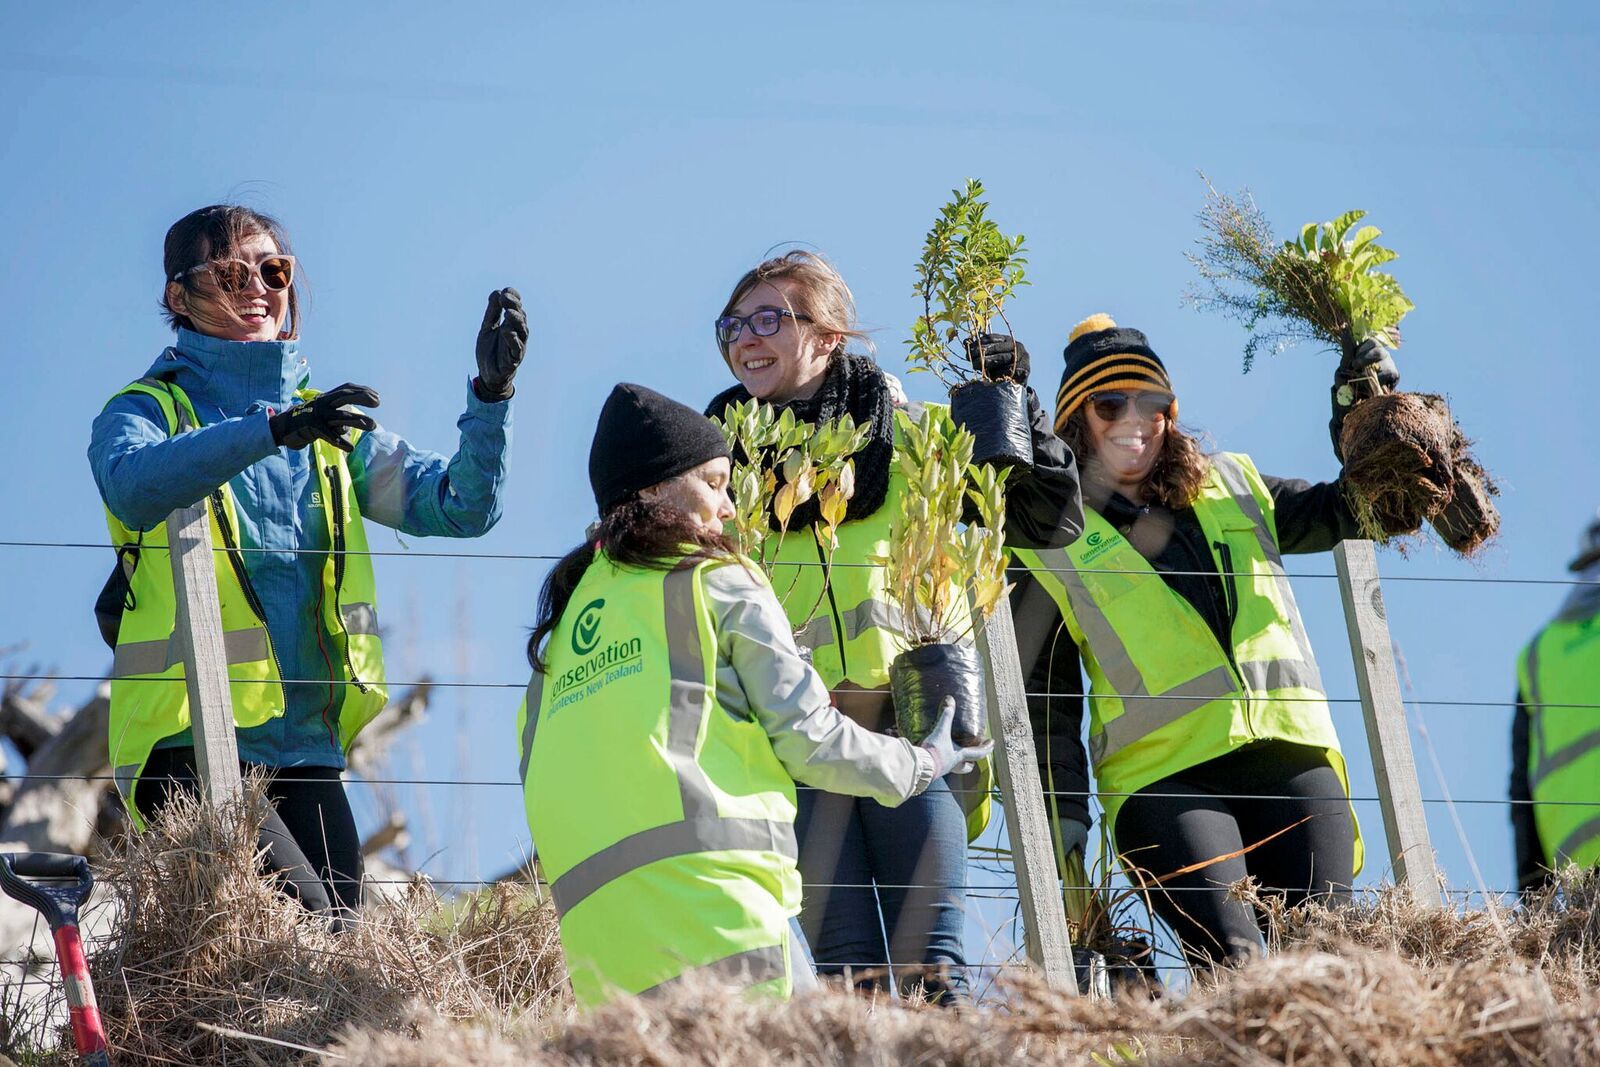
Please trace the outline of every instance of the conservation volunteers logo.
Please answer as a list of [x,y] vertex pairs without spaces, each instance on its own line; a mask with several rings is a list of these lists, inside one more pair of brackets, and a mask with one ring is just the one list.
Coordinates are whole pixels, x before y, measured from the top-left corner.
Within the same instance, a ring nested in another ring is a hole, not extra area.
[[611,683],[643,672],[643,642],[639,636],[625,636],[604,642],[601,633],[605,600],[596,598],[580,609],[573,625],[570,643],[577,660],[556,676],[548,714],[553,714],[562,708],[595,695]]
[[594,649],[599,641],[599,631],[601,620],[601,611],[605,603],[604,599],[596,599],[583,607],[579,613],[572,635],[572,649],[580,656],[586,655]]

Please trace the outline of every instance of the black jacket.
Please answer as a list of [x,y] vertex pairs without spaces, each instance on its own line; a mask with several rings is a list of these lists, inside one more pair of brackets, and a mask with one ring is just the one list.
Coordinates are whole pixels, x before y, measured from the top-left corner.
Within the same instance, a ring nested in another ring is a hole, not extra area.
[[[1012,597],[1041,775],[1060,815],[1089,824],[1089,767],[1083,738],[1084,686],[1080,656],[1053,599],[1024,568],[1012,572],[1016,585]],[[1232,615],[1220,576],[1194,510],[1153,507],[1144,512],[1115,492],[1098,510],[1109,522],[1123,532],[1170,587],[1193,605],[1224,647],[1231,644]],[[1281,551],[1286,554],[1328,551],[1341,540],[1363,537],[1338,481],[1314,484],[1301,480],[1263,476],[1275,504],[1275,521]]]
[[1513,827],[1515,871],[1518,891],[1540,887],[1549,877],[1545,855],[1539,840],[1534,816],[1528,770],[1530,737],[1530,720],[1526,698],[1519,685],[1517,692],[1515,711],[1512,723],[1510,794],[1510,817]]
[[[1034,460],[1032,468],[1013,468],[1006,481],[1006,544],[1023,548],[1061,548],[1077,539],[1084,530],[1083,502],[1076,459],[1064,442],[1057,436],[1032,387],[1026,387]],[[969,500],[964,520],[972,523],[979,516]]]

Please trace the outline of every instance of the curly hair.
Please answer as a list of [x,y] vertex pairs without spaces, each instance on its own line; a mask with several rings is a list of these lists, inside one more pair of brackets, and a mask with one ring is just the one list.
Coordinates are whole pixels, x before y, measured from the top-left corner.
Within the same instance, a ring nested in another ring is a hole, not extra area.
[[[1160,452],[1144,483],[1149,502],[1175,510],[1192,507],[1209,472],[1211,463],[1196,438],[1184,430],[1175,422],[1168,422]],[[1085,411],[1081,406],[1071,414],[1059,435],[1079,460],[1080,466],[1093,455],[1093,449]]]

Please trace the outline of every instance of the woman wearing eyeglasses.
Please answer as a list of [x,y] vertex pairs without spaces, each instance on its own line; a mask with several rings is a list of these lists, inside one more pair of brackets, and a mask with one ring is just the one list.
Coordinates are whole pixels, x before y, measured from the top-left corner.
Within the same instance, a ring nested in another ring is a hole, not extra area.
[[[826,580],[815,540],[792,534],[783,542],[773,578],[800,643],[845,715],[877,733],[893,731],[894,711],[888,689],[889,663],[907,645],[894,620],[893,597],[881,564],[900,497],[910,489],[894,463],[900,439],[896,421],[909,406],[895,381],[866,356],[846,352],[848,341],[865,337],[855,326],[852,294],[826,260],[807,251],[794,251],[759,264],[740,278],[716,323],[718,347],[739,384],[716,397],[706,409],[712,416],[752,397],[777,405],[814,424],[848,415],[871,429],[867,445],[855,456],[855,488]],[[929,997],[951,1005],[967,997],[963,929],[967,840],[982,830],[988,814],[987,777],[972,775],[937,782],[927,792],[891,810],[874,801],[806,788],[799,793],[799,866],[805,885],[802,923],[820,974],[851,972],[864,984],[885,985],[884,971],[893,964],[901,991],[920,985]],[[1021,544],[1062,545],[1077,535],[1082,524],[1076,469],[1029,390],[1036,463],[1014,472],[1008,484],[1007,537]],[[1026,350],[1007,337],[991,337],[975,351],[975,358],[1026,377]],[[815,501],[795,509],[789,530],[805,530],[817,517]]]
[[[1056,429],[1082,463],[1086,533],[1064,549],[1015,552],[1030,572],[1014,590],[1020,644],[1037,649],[1028,686],[1039,747],[1063,754],[1055,787],[1065,840],[1082,843],[1088,833],[1087,772],[1080,734],[1083,701],[1080,665],[1089,678],[1090,752],[1108,829],[1125,870],[1151,888],[1152,903],[1196,963],[1244,958],[1263,949],[1253,909],[1228,895],[1227,887],[1248,874],[1290,901],[1346,898],[1361,854],[1345,768],[1315,660],[1282,564],[1282,554],[1326,551],[1343,538],[1362,537],[1338,481],[1316,484],[1261,475],[1248,455],[1208,454],[1175,422],[1179,406],[1164,366],[1143,333],[1096,314],[1072,330],[1056,411]],[[1390,362],[1379,373],[1399,380]]]
[[162,308],[177,336],[140,379],[114,395],[94,422],[88,454],[120,563],[103,603],[102,627],[115,648],[109,740],[114,776],[136,826],[159,811],[175,791],[196,791],[195,759],[183,665],[172,643],[176,597],[169,560],[166,520],[171,511],[202,502],[212,529],[226,657],[241,765],[266,772],[272,808],[259,834],[266,865],[305,906],[343,924],[360,905],[362,868],[360,842],[340,777],[349,743],[385,703],[383,662],[363,517],[414,535],[478,537],[498,521],[508,454],[512,379],[526,347],[526,322],[514,289],[491,294],[453,458],[416,448],[355,409],[379,405],[375,390],[347,383],[322,394],[314,390],[298,344],[300,278],[285,232],[277,220],[241,206],[214,204],[175,222],[165,237]]

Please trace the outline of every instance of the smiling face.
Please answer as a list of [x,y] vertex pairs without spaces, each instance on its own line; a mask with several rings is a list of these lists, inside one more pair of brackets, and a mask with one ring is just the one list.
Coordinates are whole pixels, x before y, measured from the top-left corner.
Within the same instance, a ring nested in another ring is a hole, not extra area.
[[725,523],[733,518],[735,512],[729,493],[731,466],[728,457],[719,457],[640,492],[643,497],[656,500],[686,515],[697,532],[709,536],[722,535]]
[[[736,378],[757,399],[777,403],[810,398],[821,387],[830,355],[843,339],[840,334],[824,331],[786,315],[780,319],[778,330],[771,336],[761,338],[747,322],[734,342],[723,347],[725,355]],[[795,284],[785,278],[757,283],[730,308],[727,314],[743,317],[763,309],[805,313],[798,299]]]
[[1107,421],[1097,413],[1091,399],[1083,408],[1090,447],[1090,463],[1101,480],[1135,503],[1143,503],[1143,487],[1161,453],[1169,424],[1166,413],[1147,415],[1141,413],[1137,403],[1126,403],[1116,420]]
[[[213,270],[200,270],[189,276],[189,286],[175,280],[167,286],[168,306],[191,321],[197,332],[229,341],[269,341],[279,338],[289,311],[289,290],[270,290],[263,284],[259,270],[250,270],[248,283],[240,291],[228,292],[220,288]],[[256,232],[241,238],[236,257],[253,266],[282,251],[268,233]]]

